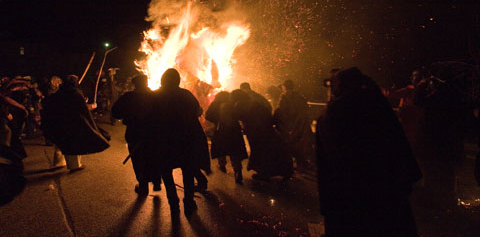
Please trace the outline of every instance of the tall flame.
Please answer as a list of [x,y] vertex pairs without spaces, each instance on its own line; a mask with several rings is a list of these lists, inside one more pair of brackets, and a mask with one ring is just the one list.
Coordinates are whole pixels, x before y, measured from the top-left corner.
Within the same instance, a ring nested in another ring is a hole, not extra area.
[[[146,55],[145,59],[135,62],[138,70],[147,75],[149,79],[148,86],[152,89],[156,89],[160,87],[160,79],[162,74],[169,68],[176,68],[184,78],[184,83],[188,83],[188,80],[198,79],[215,87],[224,89],[233,87],[231,81],[233,77],[233,64],[235,63],[233,56],[235,49],[244,44],[248,39],[250,35],[250,30],[248,25],[236,23],[232,23],[224,24],[216,30],[208,27],[205,27],[198,31],[190,33],[194,27],[192,23],[196,22],[197,18],[192,13],[192,4],[189,2],[183,15],[177,25],[170,27],[167,38],[161,34],[166,29],[159,26],[144,32],[144,39],[139,50]],[[167,16],[166,20],[169,21]]]

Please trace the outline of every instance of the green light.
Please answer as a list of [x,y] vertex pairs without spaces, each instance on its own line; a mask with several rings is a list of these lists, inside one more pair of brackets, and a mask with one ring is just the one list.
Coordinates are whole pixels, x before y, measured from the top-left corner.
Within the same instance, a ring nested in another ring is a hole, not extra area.
[[105,43],[104,46],[108,48],[110,45],[109,43]]

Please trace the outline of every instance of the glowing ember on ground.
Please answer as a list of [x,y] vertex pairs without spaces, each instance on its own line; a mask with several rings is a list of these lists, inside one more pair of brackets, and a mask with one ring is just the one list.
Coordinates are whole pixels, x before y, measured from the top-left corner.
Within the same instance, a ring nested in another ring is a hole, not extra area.
[[[250,36],[250,30],[248,25],[232,21],[221,24],[217,23],[218,27],[213,28],[204,26],[198,22],[199,14],[195,9],[190,1],[187,5],[184,13],[176,24],[167,26],[158,24],[149,31],[144,32],[144,40],[141,45],[140,51],[145,53],[146,57],[142,60],[136,61],[137,69],[149,77],[149,88],[154,89],[159,88],[161,75],[169,68],[176,68],[182,76],[184,85],[191,83],[195,83],[199,80],[207,83],[216,88],[231,89],[235,86],[229,83],[234,76],[233,65],[235,61],[233,56],[235,49],[244,44]],[[169,23],[171,19],[166,16],[164,20]]]

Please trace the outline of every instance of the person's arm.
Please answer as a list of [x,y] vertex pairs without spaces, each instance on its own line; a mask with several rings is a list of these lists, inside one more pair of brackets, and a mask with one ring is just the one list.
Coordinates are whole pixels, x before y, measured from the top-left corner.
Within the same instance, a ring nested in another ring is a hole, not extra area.
[[25,116],[28,116],[28,112],[26,108],[21,104],[14,100],[9,97],[1,95],[0,96],[10,105],[16,107],[23,110],[25,112]]

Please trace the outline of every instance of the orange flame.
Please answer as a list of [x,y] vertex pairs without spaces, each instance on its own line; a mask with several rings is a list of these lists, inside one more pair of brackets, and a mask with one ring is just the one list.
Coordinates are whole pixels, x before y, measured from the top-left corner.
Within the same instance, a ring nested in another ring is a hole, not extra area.
[[167,68],[176,68],[181,74],[183,79],[182,83],[188,83],[188,80],[197,79],[212,85],[217,88],[226,89],[232,89],[231,81],[234,76],[233,66],[235,62],[233,56],[235,49],[244,44],[248,39],[250,35],[250,30],[248,25],[237,23],[232,23],[224,24],[216,31],[209,27],[205,27],[195,33],[190,33],[194,23],[197,19],[192,12],[192,6],[189,2],[185,11],[178,24],[171,28],[167,38],[161,34],[165,29],[158,26],[144,32],[144,39],[139,50],[146,55],[145,59],[135,62],[138,70],[147,75],[149,79],[148,86],[152,89],[156,89],[160,87],[160,78]]

